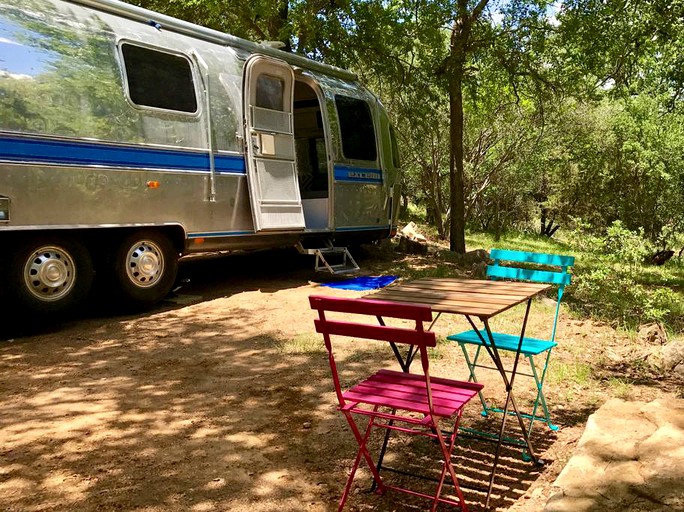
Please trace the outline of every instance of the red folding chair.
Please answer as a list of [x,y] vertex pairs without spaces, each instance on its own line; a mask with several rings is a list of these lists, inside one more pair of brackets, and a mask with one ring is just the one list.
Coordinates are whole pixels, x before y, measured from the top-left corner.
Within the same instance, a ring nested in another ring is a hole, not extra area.
[[[340,411],[344,414],[359,445],[359,449],[337,510],[342,510],[348,497],[354,477],[362,458],[368,463],[378,494],[383,494],[389,489],[431,499],[433,512],[442,503],[458,506],[462,512],[467,509],[451,460],[463,407],[483,388],[482,384],[430,377],[427,348],[437,345],[434,332],[424,330],[423,322],[432,320],[431,308],[427,306],[403,304],[363,299],[353,299],[310,296],[311,308],[318,311],[319,318],[315,320],[316,331],[323,335],[329,358],[329,362]],[[444,461],[434,496],[385,483],[366,445],[374,428],[426,436],[437,441]],[[331,341],[332,335],[413,345],[419,348],[423,374],[415,374],[382,369],[344,392],[341,387]],[[381,325],[326,318],[328,312],[367,315],[379,319]],[[403,319],[416,322],[413,328],[385,326],[384,317]],[[441,497],[447,474],[452,481],[457,499]],[[439,419],[454,419],[453,431],[445,436],[439,425]],[[354,418],[359,416],[369,417],[364,434]]]

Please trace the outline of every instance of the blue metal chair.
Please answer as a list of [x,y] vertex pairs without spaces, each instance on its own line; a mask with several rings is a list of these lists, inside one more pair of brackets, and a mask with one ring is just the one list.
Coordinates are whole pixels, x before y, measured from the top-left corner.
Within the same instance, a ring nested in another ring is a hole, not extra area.
[[[531,414],[522,414],[530,420],[529,433],[531,433],[534,420],[544,421],[552,431],[558,430],[558,426],[552,423],[543,390],[543,386],[552,350],[556,346],[555,337],[560,305],[565,286],[571,282],[571,275],[567,272],[574,264],[574,257],[559,255],[496,249],[492,249],[489,256],[494,262],[487,267],[487,277],[491,279],[500,279],[546,283],[558,286],[557,301],[551,335],[549,340],[523,337],[521,344],[520,336],[494,332],[491,333],[497,350],[516,352],[520,346],[520,353],[528,359],[532,373],[515,373],[534,378],[537,391]],[[477,382],[475,367],[493,368],[477,363],[484,343],[488,343],[488,335],[486,331],[471,330],[448,336],[447,339],[458,342],[463,352],[470,372],[469,381]],[[504,413],[502,409],[488,406],[481,391],[479,395],[483,407],[482,416],[495,412]],[[540,372],[535,364],[534,357],[546,355]],[[552,270],[521,268],[524,263],[536,266],[554,267]],[[467,348],[468,345],[474,345],[476,349],[472,361]],[[544,415],[536,415],[540,405]],[[502,266],[503,261],[508,266]]]

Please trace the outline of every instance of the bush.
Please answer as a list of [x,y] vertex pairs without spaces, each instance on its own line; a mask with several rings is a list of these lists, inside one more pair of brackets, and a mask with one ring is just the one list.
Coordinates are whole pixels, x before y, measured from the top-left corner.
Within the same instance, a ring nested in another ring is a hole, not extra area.
[[624,327],[633,329],[644,323],[657,321],[663,323],[676,330],[681,330],[684,326],[684,309],[681,298],[676,292],[669,288],[659,287],[646,287],[636,282],[633,271],[625,272],[624,267],[601,262],[589,272],[576,274],[573,298],[580,310],[597,318],[618,324]]
[[[649,322],[660,322],[677,331],[684,329],[684,307],[681,295],[671,288],[661,286],[645,285],[652,276],[645,275],[643,261],[655,251],[652,244],[644,238],[643,230],[630,231],[618,220],[607,228],[605,234],[601,236],[590,233],[588,225],[578,222],[577,227],[570,237],[571,243],[577,248],[594,254],[595,258],[591,263],[584,258],[585,265],[576,267],[572,295],[572,299],[580,310],[597,318],[621,325],[627,328],[636,328],[641,324]],[[656,282],[661,278],[666,281],[659,273]]]

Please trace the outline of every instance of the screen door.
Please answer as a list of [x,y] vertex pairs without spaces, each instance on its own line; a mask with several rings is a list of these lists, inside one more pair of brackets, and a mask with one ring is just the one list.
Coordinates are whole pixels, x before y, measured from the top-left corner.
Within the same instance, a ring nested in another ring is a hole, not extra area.
[[245,118],[247,149],[247,175],[255,230],[304,229],[305,224],[295,159],[293,111],[293,97],[294,75],[292,68],[286,63],[276,59],[255,55],[247,62],[245,72]]

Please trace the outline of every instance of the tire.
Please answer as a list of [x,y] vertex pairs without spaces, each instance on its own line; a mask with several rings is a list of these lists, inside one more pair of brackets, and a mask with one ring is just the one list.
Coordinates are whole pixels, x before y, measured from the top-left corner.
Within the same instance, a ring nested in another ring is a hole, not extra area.
[[66,312],[80,303],[89,292],[93,281],[93,266],[91,256],[86,247],[77,241],[66,238],[45,236],[20,242],[16,251],[10,260],[9,268],[10,298],[15,299],[18,307],[41,313],[54,314]]
[[162,233],[148,230],[132,233],[121,240],[116,247],[111,265],[111,281],[114,287],[116,295],[122,305],[138,309],[150,307],[162,300],[170,291],[175,281],[178,268],[178,254],[169,238]]

